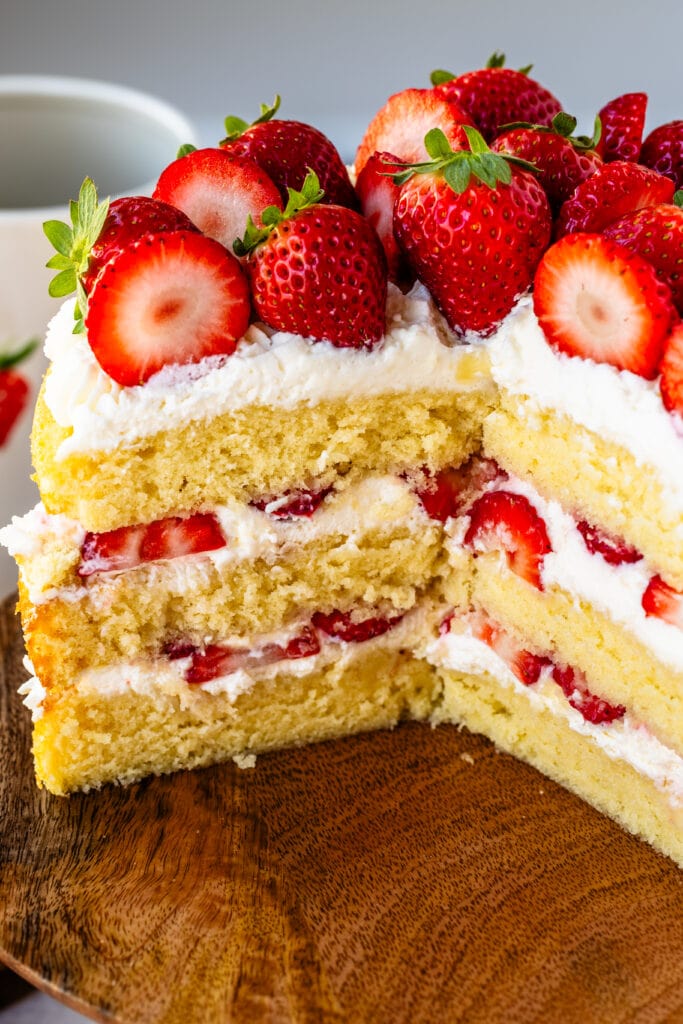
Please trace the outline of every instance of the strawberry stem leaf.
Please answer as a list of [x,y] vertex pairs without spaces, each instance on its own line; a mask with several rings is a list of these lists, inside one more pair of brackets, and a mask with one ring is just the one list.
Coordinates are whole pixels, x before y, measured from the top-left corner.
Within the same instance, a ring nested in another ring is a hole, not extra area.
[[265,208],[261,214],[262,228],[257,228],[250,214],[248,218],[244,237],[236,239],[233,244],[233,250],[238,257],[246,256],[266,240],[273,229],[281,223],[307,208],[320,202],[324,195],[317,175],[310,167],[300,192],[288,187],[288,199],[285,209],[281,210],[274,205]]
[[489,58],[485,66],[487,69],[500,68],[505,65],[505,55],[503,52],[495,51]]
[[537,168],[531,163],[505,153],[492,152],[478,130],[464,124],[463,128],[470,148],[454,151],[440,128],[431,129],[425,136],[424,143],[431,160],[412,164],[395,164],[402,169],[391,176],[397,187],[405,184],[414,174],[429,173],[441,173],[454,192],[461,194],[469,186],[472,176],[493,190],[500,184],[509,185],[512,179],[511,163],[528,171],[536,172]]
[[38,346],[38,338],[32,338],[26,342],[23,346],[13,352],[0,354],[0,371],[9,369],[17,365],[27,358]]
[[683,209],[683,189],[678,189],[674,194],[672,199],[673,205]]
[[430,80],[433,86],[440,85],[453,80],[457,77],[455,74],[449,71],[440,69],[434,69],[430,75]]
[[528,76],[533,68],[533,63],[531,63],[522,67],[518,69],[519,73],[524,74],[522,75]]
[[258,124],[264,123],[271,120],[277,112],[281,103],[281,99],[280,95],[276,95],[271,105],[265,104],[260,104],[260,115],[253,121],[249,123],[238,117],[230,115],[225,118],[224,124],[226,135],[221,144],[234,141],[239,138],[250,128]]
[[196,151],[197,147],[190,143],[187,143],[180,146],[178,150],[176,155],[176,159],[180,159]]
[[573,145],[575,149],[584,150],[594,149],[598,144],[601,134],[601,126],[600,117],[595,118],[593,136],[571,136],[577,125],[576,117],[560,110],[553,118],[550,126],[521,121],[508,123],[501,126],[497,135],[510,131],[526,129],[545,134],[556,134],[566,139]]

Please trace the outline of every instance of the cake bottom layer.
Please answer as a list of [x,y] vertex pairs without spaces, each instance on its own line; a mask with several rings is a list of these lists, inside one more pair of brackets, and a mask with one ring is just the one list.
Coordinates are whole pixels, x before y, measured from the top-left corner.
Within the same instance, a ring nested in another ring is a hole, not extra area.
[[244,764],[249,755],[396,725],[404,718],[425,719],[430,715],[438,696],[439,683],[430,664],[411,658],[403,651],[380,648],[360,650],[304,674],[285,669],[239,694],[207,692],[200,687],[185,686],[179,691],[136,692],[132,689],[98,695],[96,691],[72,689],[34,723],[33,749],[38,782],[57,795],[95,788],[109,782],[130,783],[151,774],[159,774],[221,762],[233,758]]

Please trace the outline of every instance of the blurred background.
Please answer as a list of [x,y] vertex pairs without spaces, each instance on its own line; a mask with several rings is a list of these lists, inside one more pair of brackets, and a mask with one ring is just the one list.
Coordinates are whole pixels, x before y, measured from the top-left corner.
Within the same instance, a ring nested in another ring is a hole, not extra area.
[[570,3],[524,0],[511,3],[483,0],[422,0],[408,4],[392,0],[346,0],[343,4],[294,0],[251,0],[247,3],[221,0],[0,0],[0,69],[2,74],[23,73],[68,74],[117,81],[155,94],[178,106],[196,124],[204,144],[221,138],[223,117],[230,112],[250,120],[277,91],[284,97],[280,116],[312,122],[332,138],[346,159],[350,161],[366,123],[391,93],[407,86],[427,86],[433,67],[459,72],[481,66],[494,49],[503,50],[514,68],[534,62],[532,76],[544,83],[587,128],[596,112],[606,101],[626,91],[647,91],[651,99],[646,130],[683,113],[680,91],[680,48],[683,35],[683,6],[679,0],[657,0],[648,6],[629,0],[574,0]]

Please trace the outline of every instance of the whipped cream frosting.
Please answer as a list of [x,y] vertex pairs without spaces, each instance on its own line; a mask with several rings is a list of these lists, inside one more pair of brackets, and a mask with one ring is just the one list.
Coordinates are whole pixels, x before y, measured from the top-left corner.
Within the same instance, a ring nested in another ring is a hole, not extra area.
[[530,399],[540,408],[557,410],[594,433],[627,449],[638,462],[655,470],[668,501],[677,509],[683,510],[683,423],[680,418],[670,414],[663,405],[658,383],[602,363],[558,352],[549,346],[534,314],[531,297],[525,297],[502,324],[491,345],[490,352],[494,382],[508,393]]
[[[121,387],[99,367],[84,335],[73,335],[73,300],[66,301],[49,326],[44,349],[52,364],[45,384],[44,399],[57,424],[72,431],[56,453],[59,459],[79,450],[110,450],[169,428],[251,405],[291,409],[298,405],[337,399],[436,389],[455,393],[488,385],[488,363],[483,346],[458,344],[424,287],[417,285],[407,296],[390,284],[387,308],[387,332],[381,343],[370,351],[338,348],[328,342],[317,342],[284,332],[274,332],[260,324],[251,325],[232,356],[208,358],[190,366],[167,366],[141,386]],[[481,350],[481,368],[472,367],[472,351]]]
[[683,758],[656,738],[644,725],[636,720],[627,712],[624,717],[614,722],[597,725],[586,721],[578,710],[572,707],[545,669],[538,682],[526,687],[493,650],[469,633],[449,633],[427,644],[425,655],[431,664],[447,670],[475,675],[487,674],[494,677],[502,686],[524,696],[538,712],[545,710],[564,719],[572,730],[591,740],[612,759],[626,762],[640,774],[650,779],[660,791],[664,793],[674,808],[683,807]]

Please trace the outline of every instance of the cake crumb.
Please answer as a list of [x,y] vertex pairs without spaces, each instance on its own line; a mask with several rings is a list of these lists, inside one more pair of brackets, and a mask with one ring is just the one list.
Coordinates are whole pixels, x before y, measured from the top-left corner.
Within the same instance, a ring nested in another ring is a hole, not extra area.
[[465,752],[460,754],[460,759],[466,763],[471,765],[475,764],[474,759],[470,753]]
[[232,757],[232,760],[241,770],[254,768],[256,764],[256,755],[252,753],[253,754],[238,754]]

